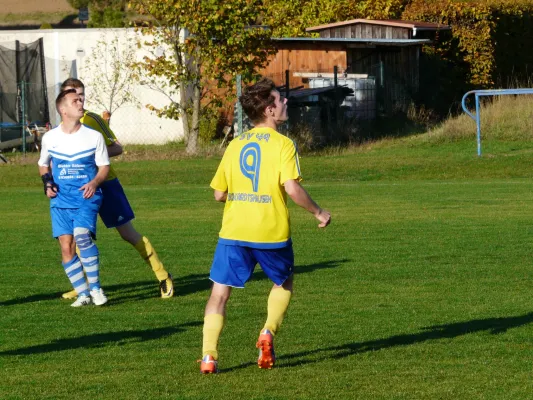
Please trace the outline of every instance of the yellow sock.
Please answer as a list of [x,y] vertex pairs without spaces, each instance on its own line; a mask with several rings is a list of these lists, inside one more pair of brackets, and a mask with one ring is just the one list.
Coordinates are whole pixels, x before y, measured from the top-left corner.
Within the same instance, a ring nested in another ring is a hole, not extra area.
[[147,263],[150,265],[158,280],[162,281],[168,278],[168,272],[164,269],[163,265],[159,259],[157,254],[155,250],[151,244],[148,238],[143,237],[134,247],[145,261]]
[[280,326],[282,322],[290,302],[292,292],[281,287],[279,288],[273,288],[270,293],[268,300],[268,306],[267,308],[268,312],[267,316],[267,320],[263,329],[269,329],[275,335]]
[[218,358],[218,340],[224,324],[224,316],[219,314],[209,314],[204,316],[203,337],[203,346],[202,351],[203,357],[210,354],[216,361]]

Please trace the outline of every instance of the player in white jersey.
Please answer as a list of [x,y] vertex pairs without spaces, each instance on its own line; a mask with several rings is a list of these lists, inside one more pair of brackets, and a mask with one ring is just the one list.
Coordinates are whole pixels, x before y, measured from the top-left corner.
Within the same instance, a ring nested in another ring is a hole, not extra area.
[[[38,162],[39,170],[44,186],[44,191],[50,201],[53,236],[59,240],[62,256],[62,263],[68,277],[78,294],[78,299],[71,305],[77,307],[90,304],[103,305],[108,301],[99,283],[99,252],[94,240],[96,233],[96,224],[98,212],[102,199],[100,185],[107,177],[109,170],[109,159],[105,143],[100,133],[82,125],[79,120],[83,115],[83,103],[76,89],[62,91],[56,99],[56,108],[62,119],[62,124],[46,133],[42,140],[41,156]],[[80,252],[80,258],[75,251],[76,244]],[[83,272],[88,276],[88,285],[85,279]]]

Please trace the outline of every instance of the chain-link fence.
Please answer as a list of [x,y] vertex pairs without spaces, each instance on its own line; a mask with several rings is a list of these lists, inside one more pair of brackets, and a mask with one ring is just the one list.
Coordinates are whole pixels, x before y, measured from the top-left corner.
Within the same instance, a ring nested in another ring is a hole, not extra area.
[[0,149],[19,146],[25,151],[27,143],[33,141],[35,135],[32,131],[37,132],[49,122],[48,98],[45,73],[43,45],[43,41],[40,39],[28,44],[23,44],[16,40],[11,48],[0,45]]
[[[43,91],[42,85],[32,83],[20,82],[15,93],[0,92],[0,150],[15,149],[23,152],[39,150],[39,145],[42,135],[49,129],[56,126],[60,123],[60,119],[55,110],[55,86],[46,89],[52,95],[48,102],[38,102],[39,96]],[[131,106],[124,106],[114,112],[109,120],[105,113],[98,110],[89,110],[109,121],[109,126],[122,144],[164,144],[183,140],[183,130],[181,121],[158,117],[148,109]],[[48,108],[51,108],[52,122],[46,117]]]
[[123,144],[164,144],[183,140],[183,130],[182,121],[158,117],[149,110],[144,107],[140,108],[133,106],[124,106],[115,111],[111,117],[109,124],[119,141]]
[[22,82],[17,85],[15,92],[0,92],[0,150],[11,148],[19,149],[24,152],[34,149],[38,149],[40,138],[48,129],[49,125],[48,110],[48,105],[46,99],[46,89],[42,83]]

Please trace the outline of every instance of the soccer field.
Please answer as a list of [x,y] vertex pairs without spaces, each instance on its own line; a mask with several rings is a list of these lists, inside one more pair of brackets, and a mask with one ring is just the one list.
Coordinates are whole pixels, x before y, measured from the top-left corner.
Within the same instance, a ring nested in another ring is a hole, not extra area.
[[257,369],[255,342],[266,315],[266,298],[271,285],[259,269],[245,290],[235,290],[228,306],[228,319],[220,340],[220,375],[203,376],[199,373],[203,312],[210,288],[208,273],[224,206],[215,202],[208,184],[219,160],[186,159],[177,161],[120,162],[115,166],[137,215],[136,228],[151,239],[167,269],[175,276],[176,298],[161,300],[151,271],[119,236],[99,223],[98,242],[101,253],[101,282],[109,298],[109,306],[74,309],[58,296],[70,287],[60,263],[59,247],[50,236],[49,212],[35,165],[0,166],[0,399],[461,399],[530,399],[533,392],[533,182],[531,178],[532,153],[504,148],[501,155],[478,160],[460,144],[435,148],[395,149],[339,156],[303,157],[301,163],[307,189],[318,202],[332,212],[332,225],[320,231],[311,215],[290,204],[296,262],[295,295],[276,341],[277,365],[272,371]]

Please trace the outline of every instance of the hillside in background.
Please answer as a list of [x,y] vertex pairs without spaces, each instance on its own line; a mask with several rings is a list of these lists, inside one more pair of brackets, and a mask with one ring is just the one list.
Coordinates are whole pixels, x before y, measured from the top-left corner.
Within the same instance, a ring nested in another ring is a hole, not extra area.
[[78,26],[77,16],[78,11],[72,8],[66,0],[48,0],[44,1],[40,0],[3,0],[0,9],[0,29],[33,28],[39,28],[43,23],[48,23],[54,26]]
[[2,6],[0,10],[0,14],[7,14],[11,13],[16,14],[24,14],[40,12],[44,13],[55,12],[71,12],[75,11],[66,0],[49,0],[45,1],[39,0],[26,0],[22,1],[18,0],[2,0]]

